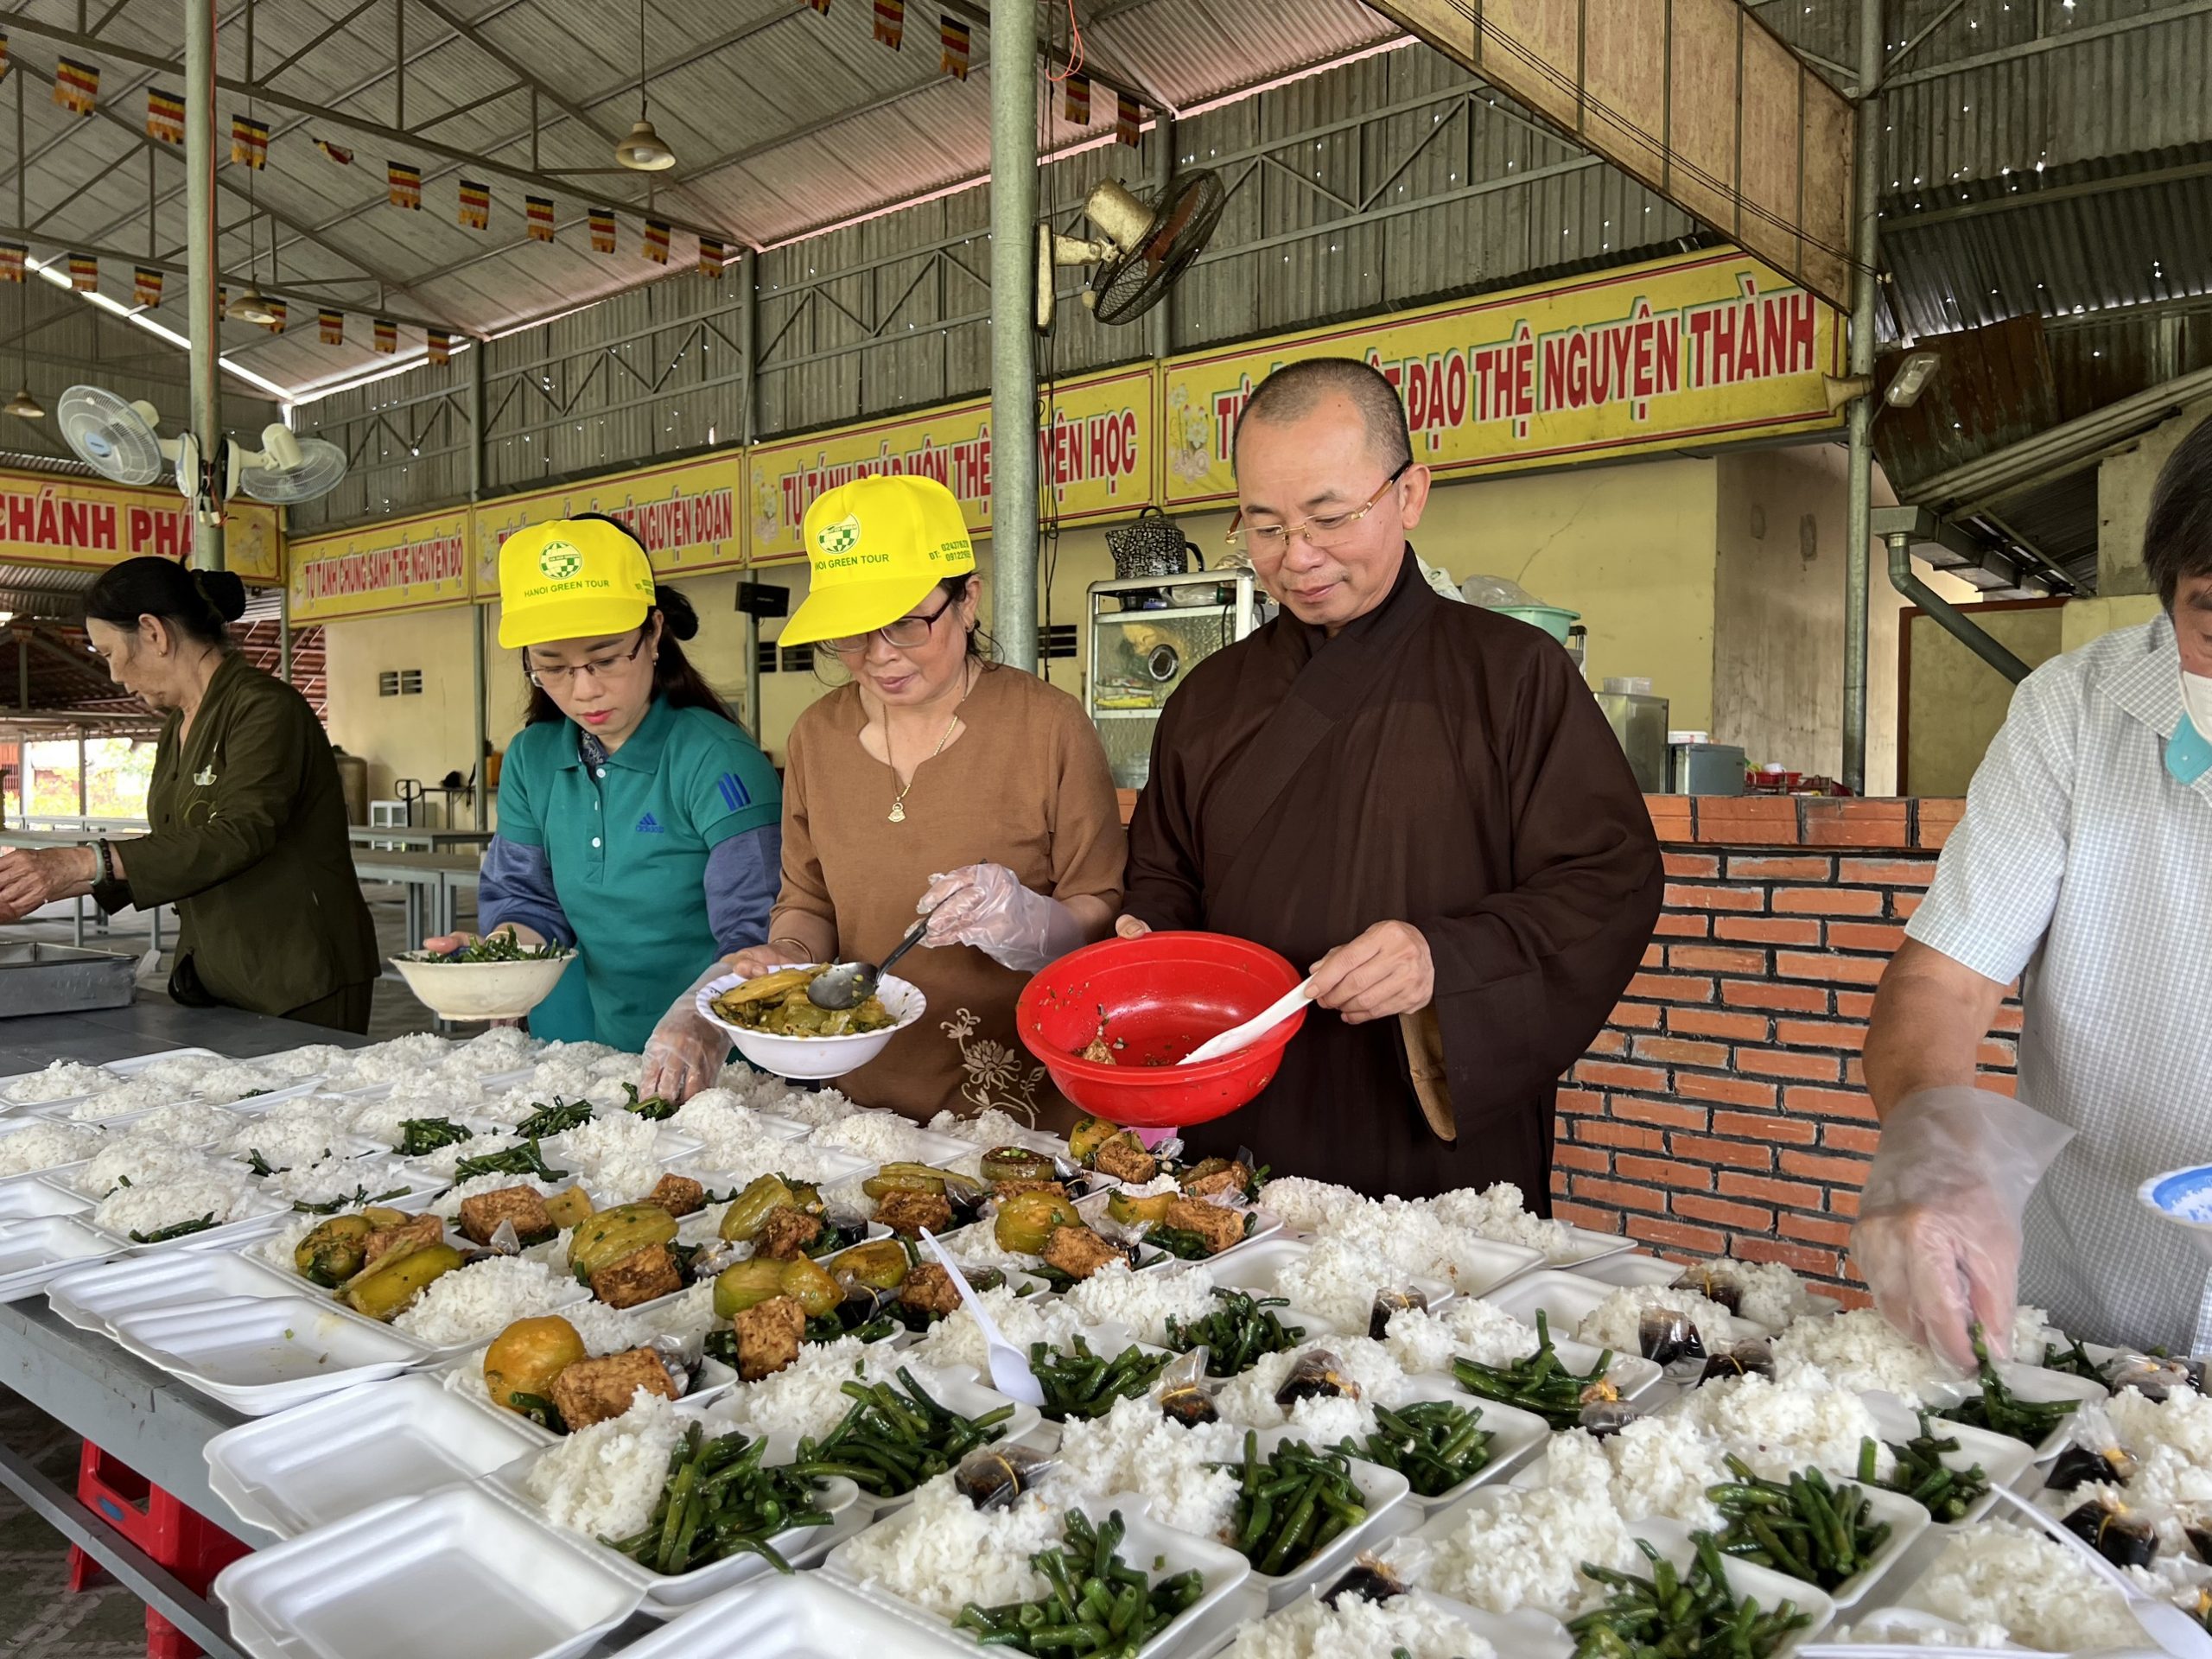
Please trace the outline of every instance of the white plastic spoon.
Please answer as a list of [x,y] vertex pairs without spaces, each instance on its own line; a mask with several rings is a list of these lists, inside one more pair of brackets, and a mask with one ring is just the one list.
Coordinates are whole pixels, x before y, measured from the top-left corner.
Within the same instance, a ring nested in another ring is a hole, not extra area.
[[1212,1060],[1249,1046],[1313,1001],[1312,982],[1309,978],[1254,1017],[1205,1041],[1177,1064],[1188,1065]]
[[2212,1659],[2212,1635],[2180,1608],[2146,1593],[2087,1542],[2028,1499],[2000,1484],[1992,1488],[1998,1497],[2086,1561],[2094,1572],[2127,1599],[2130,1611],[2165,1652],[2180,1659]]
[[985,1338],[988,1363],[994,1387],[1001,1394],[1020,1403],[1042,1408],[1046,1402],[1043,1392],[1021,1351],[1007,1340],[957,1265],[928,1229],[922,1228],[919,1235],[925,1245],[946,1271]]

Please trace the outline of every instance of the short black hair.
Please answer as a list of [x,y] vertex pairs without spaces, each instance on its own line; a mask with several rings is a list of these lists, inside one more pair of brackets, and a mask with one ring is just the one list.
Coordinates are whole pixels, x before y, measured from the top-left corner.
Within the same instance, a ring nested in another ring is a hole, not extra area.
[[2212,575],[2212,417],[2198,424],[2174,451],[2159,472],[2145,524],[2144,562],[2165,609],[2171,611],[2181,582]]
[[1322,357],[1301,360],[1274,370],[1249,396],[1236,425],[1237,438],[1251,422],[1292,422],[1310,414],[1323,398],[1338,393],[1351,399],[1361,414],[1370,448],[1383,465],[1397,472],[1412,464],[1414,457],[1405,408],[1395,387],[1382,373],[1362,359],[1345,357]]

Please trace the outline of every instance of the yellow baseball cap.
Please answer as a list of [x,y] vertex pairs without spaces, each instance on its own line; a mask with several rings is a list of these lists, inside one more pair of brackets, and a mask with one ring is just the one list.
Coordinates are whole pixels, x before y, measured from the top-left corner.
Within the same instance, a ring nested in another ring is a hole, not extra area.
[[510,535],[500,547],[499,570],[501,606],[499,643],[505,649],[624,633],[640,626],[653,604],[655,582],[648,556],[637,541],[616,524],[591,519],[558,519],[525,527]]
[[781,632],[780,644],[796,645],[866,633],[897,620],[917,606],[941,580],[976,569],[974,550],[957,499],[948,487],[925,475],[894,475],[862,478],[817,496],[804,515],[804,538],[811,565],[811,592]]

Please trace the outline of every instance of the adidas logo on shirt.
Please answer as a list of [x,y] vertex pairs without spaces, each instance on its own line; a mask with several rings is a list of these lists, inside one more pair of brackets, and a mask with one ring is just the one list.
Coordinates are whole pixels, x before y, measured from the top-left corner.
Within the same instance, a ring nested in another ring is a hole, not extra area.
[[651,812],[647,812],[639,821],[635,828],[638,834],[665,834],[665,830]]

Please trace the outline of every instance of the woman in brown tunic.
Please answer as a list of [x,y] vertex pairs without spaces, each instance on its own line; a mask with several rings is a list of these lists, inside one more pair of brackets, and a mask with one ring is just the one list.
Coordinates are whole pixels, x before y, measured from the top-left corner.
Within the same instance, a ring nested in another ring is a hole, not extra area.
[[1075,1117],[1014,1035],[1014,999],[1038,967],[1106,933],[1120,901],[1125,843],[1108,761],[1077,700],[1031,675],[991,663],[978,645],[974,556],[955,498],[927,478],[868,478],[825,493],[806,515],[813,589],[783,633],[781,644],[814,642],[834,655],[852,679],[804,713],[789,738],[785,782],[781,888],[766,945],[728,958],[733,971],[751,976],[782,961],[882,960],[914,922],[922,901],[942,902],[923,948],[906,956],[894,971],[924,991],[929,1010],[875,1061],[835,1084],[854,1100],[925,1121],[944,1109],[968,1116],[994,1107],[1049,1128],[1065,1128]]

